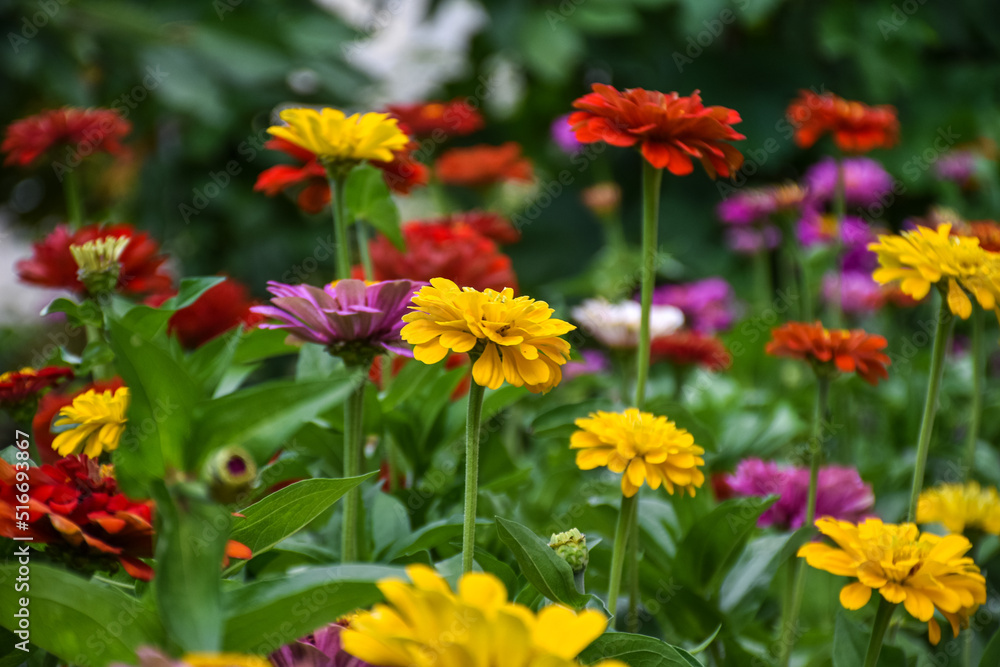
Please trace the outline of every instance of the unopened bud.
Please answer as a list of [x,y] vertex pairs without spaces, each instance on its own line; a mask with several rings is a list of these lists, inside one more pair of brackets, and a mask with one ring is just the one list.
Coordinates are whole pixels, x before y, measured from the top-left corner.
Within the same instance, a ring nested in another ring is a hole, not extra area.
[[215,454],[209,461],[206,467],[212,497],[218,502],[230,504],[235,501],[252,488],[257,476],[257,467],[252,457],[240,446],[230,446],[224,448]]
[[115,291],[121,270],[120,257],[130,241],[129,237],[106,237],[77,245],[71,245],[70,250],[78,267],[77,276],[91,294],[97,295]]
[[585,570],[589,561],[589,554],[586,544],[586,537],[577,528],[573,528],[568,531],[551,535],[549,546],[555,550],[556,554],[570,565],[575,574]]

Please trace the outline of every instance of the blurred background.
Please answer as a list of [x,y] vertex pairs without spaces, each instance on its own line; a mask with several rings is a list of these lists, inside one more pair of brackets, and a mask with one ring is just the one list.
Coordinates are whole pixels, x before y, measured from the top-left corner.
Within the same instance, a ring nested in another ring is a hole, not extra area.
[[[82,171],[90,219],[131,221],[160,240],[178,275],[229,273],[263,297],[265,284],[308,258],[331,227],[327,213],[306,216],[289,197],[270,198],[252,190],[258,173],[288,158],[262,147],[276,108],[289,104],[324,105],[363,111],[383,108],[387,103],[462,98],[485,113],[486,127],[473,135],[449,139],[449,146],[518,141],[535,165],[535,183],[508,188],[495,205],[523,225],[523,241],[508,248],[523,292],[553,300],[576,299],[569,281],[587,265],[603,240],[597,216],[580,201],[583,188],[611,177],[621,185],[626,236],[638,239],[638,156],[632,151],[613,150],[572,157],[554,144],[549,127],[593,82],[687,93],[700,88],[705,102],[739,110],[747,161],[735,184],[759,185],[798,177],[824,149],[798,150],[783,113],[799,89],[826,90],[871,104],[892,103],[899,111],[903,137],[897,148],[876,154],[905,189],[882,216],[889,227],[959,195],[956,186],[936,180],[931,168],[942,148],[976,143],[988,153],[1000,129],[1000,20],[991,2],[969,0],[948,3],[750,0],[570,0],[534,1],[418,0],[294,2],[227,0],[144,3],[116,1],[0,0],[5,52],[0,61],[0,120],[3,124],[59,105],[114,107],[133,124],[128,160],[97,155]],[[62,187],[48,165],[32,169],[0,168],[0,325],[9,355],[16,340],[12,325],[34,318],[49,296],[15,281],[13,262],[31,253],[28,245],[63,219]],[[722,273],[742,291],[746,259],[728,252],[713,209],[731,189],[698,175],[666,180],[660,238],[676,260],[665,271],[689,280]],[[979,192],[963,193],[963,214],[970,219],[996,216],[995,162],[980,175]],[[404,221],[436,212],[428,192],[400,199]]]

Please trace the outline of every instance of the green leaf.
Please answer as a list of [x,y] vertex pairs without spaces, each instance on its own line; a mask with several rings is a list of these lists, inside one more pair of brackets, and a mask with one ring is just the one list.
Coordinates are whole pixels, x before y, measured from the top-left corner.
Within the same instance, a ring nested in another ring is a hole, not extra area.
[[295,639],[301,637],[351,611],[374,604],[383,598],[375,585],[377,581],[391,577],[406,580],[404,569],[395,567],[376,565],[340,565],[323,567],[302,568],[278,579],[258,581],[227,592],[224,599],[227,613],[223,641],[224,650],[260,654],[266,654]]
[[[31,643],[60,658],[62,662],[88,667],[102,667],[111,663],[138,664],[135,649],[143,645],[163,645],[165,633],[154,612],[137,599],[64,570],[40,563],[31,564],[30,591],[19,595],[13,591],[19,564],[0,565],[0,579],[7,588],[0,598],[0,625],[12,631],[19,629],[14,614],[20,607],[19,603],[21,596],[29,599]],[[116,632],[108,632],[112,626]]]
[[[462,535],[463,525],[462,520],[444,519],[429,523],[394,543],[387,548],[383,559],[390,561],[400,557],[407,556],[448,543],[455,537]],[[488,521],[484,519],[477,519],[477,525],[489,525]]]
[[114,455],[117,479],[124,492],[134,497],[149,497],[149,483],[155,479],[162,479],[168,467],[187,472],[190,457],[185,457],[185,446],[193,451],[202,444],[190,438],[190,413],[201,395],[200,388],[177,358],[160,342],[154,342],[114,318],[110,318],[108,324],[110,346],[115,354],[117,369],[129,389],[130,401],[126,430]]
[[813,533],[813,528],[803,528],[793,534],[785,533],[761,536],[748,544],[721,584],[719,602],[720,609],[727,614],[744,612],[746,616],[753,616],[766,595],[769,587],[777,571]]
[[580,654],[579,659],[583,665],[589,665],[608,659],[619,659],[631,667],[701,667],[701,663],[688,652],[652,637],[627,633],[609,633],[599,637],[586,649]]
[[233,359],[233,363],[239,363],[246,364],[286,354],[296,353],[300,349],[284,343],[288,336],[286,331],[255,328],[243,334]]
[[283,380],[264,383],[211,400],[200,409],[196,419],[195,438],[203,458],[219,447],[229,444],[239,444],[254,456],[258,464],[262,464],[307,422],[323,412],[344,401],[355,386],[356,377],[347,376],[323,381],[298,382]]
[[720,623],[710,636],[689,651],[693,655],[695,655],[702,652],[708,648],[718,635],[722,629],[722,625]]
[[355,168],[349,175],[346,182],[345,203],[356,222],[366,221],[385,236],[400,250],[405,250],[405,244],[400,228],[400,218],[397,206],[391,196],[391,192],[383,177],[382,171],[370,165],[365,164]]
[[227,509],[203,496],[204,490],[191,483],[167,488],[161,487],[154,496],[157,505],[158,529],[156,550],[157,570],[153,583],[161,619],[171,640],[188,652],[220,651],[222,627],[220,572],[225,552],[230,521]]
[[563,603],[576,609],[584,607],[591,600],[591,595],[580,593],[575,586],[572,568],[549,547],[547,542],[523,525],[496,516],[497,530],[501,539],[512,551],[526,579],[551,601]]
[[1000,630],[993,635],[985,649],[983,655],[979,663],[979,667],[994,667],[1000,664]]
[[238,541],[249,547],[255,556],[267,551],[282,540],[301,530],[349,491],[378,473],[374,471],[363,476],[341,479],[307,479],[285,487],[240,511],[244,518],[236,518],[230,538]]
[[864,663],[870,631],[859,624],[849,619],[847,615],[843,610],[839,610],[836,617],[834,633],[832,643],[832,655],[833,667],[856,667]]
[[714,581],[720,577],[729,561],[738,553],[755,527],[758,517],[778,499],[775,495],[764,498],[750,497],[730,499],[722,503],[697,522],[684,537],[677,550],[677,554],[685,554],[676,560],[675,573],[681,581],[703,592],[710,590]]
[[182,277],[178,290],[178,294],[167,300],[159,306],[159,310],[174,311],[182,309],[193,304],[208,290],[226,280],[224,276]]

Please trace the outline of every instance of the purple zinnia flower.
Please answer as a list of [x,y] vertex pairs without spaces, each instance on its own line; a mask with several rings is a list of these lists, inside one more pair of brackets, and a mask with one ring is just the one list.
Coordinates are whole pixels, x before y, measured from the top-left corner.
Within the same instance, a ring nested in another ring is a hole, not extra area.
[[783,185],[744,189],[723,200],[716,208],[717,215],[722,222],[732,225],[747,225],[764,220],[773,214],[782,211],[792,210],[798,207],[805,197],[805,192],[797,185],[791,183]]
[[[784,529],[798,530],[804,523],[807,507],[809,480],[809,469],[763,461],[759,459],[746,459],[738,465],[735,473],[726,477],[725,482],[735,495],[761,497],[774,494],[779,496],[778,501],[762,514],[758,521],[760,527],[774,526]],[[857,522],[870,514],[875,501],[871,486],[863,482],[855,468],[842,466],[825,466],[820,469],[818,479],[816,517],[830,516],[839,520]]]
[[593,374],[597,374],[605,372],[610,368],[610,362],[607,355],[599,350],[585,349],[580,351],[583,360],[572,360],[563,366],[562,371],[564,379],[571,379],[582,375]]
[[[866,157],[854,157],[841,160],[844,174],[844,192],[846,205],[869,206],[878,202],[892,189],[893,179],[877,161]],[[837,161],[833,158],[827,158],[807,169],[803,179],[810,200],[829,203],[833,199],[836,187],[837,173]]]
[[727,230],[726,239],[727,245],[735,252],[741,254],[752,255],[778,247],[782,239],[782,234],[780,229],[773,225],[767,225],[760,228],[752,227],[733,227]]
[[864,247],[876,240],[875,235],[868,224],[862,219],[856,216],[846,215],[838,228],[837,218],[833,214],[823,213],[815,209],[809,208],[804,211],[796,226],[796,235],[800,243],[805,247],[831,242],[838,238],[847,248]]
[[974,176],[976,164],[976,152],[969,150],[960,149],[950,151],[939,157],[934,164],[934,172],[939,180],[954,182],[962,186],[967,185]]
[[313,634],[280,648],[269,656],[275,667],[371,667],[370,663],[350,655],[342,647],[340,636],[345,627],[335,623],[316,630]]
[[550,134],[553,141],[563,152],[572,155],[578,153],[583,148],[583,144],[578,141],[568,121],[570,114],[564,114],[555,119],[550,126]]
[[702,280],[688,283],[662,286],[655,289],[653,296],[653,305],[669,305],[679,308],[683,313],[688,327],[700,333],[711,334],[726,330],[731,326],[737,315],[737,307],[733,290],[727,281],[720,277],[713,277]]
[[840,290],[839,297],[841,309],[847,313],[862,313],[871,312],[879,309],[885,304],[885,294],[883,288],[871,278],[871,271],[851,271],[845,270],[839,274],[829,273],[824,276],[822,287],[823,298],[827,303],[831,302]]
[[255,306],[250,310],[276,320],[280,323],[261,323],[260,328],[286,330],[293,338],[326,346],[331,353],[361,363],[375,354],[389,352],[412,357],[412,351],[401,342],[400,333],[411,296],[422,283],[409,280],[382,281],[367,285],[362,280],[344,279],[320,288],[308,285],[290,285],[272,281],[268,282],[268,291],[274,295],[270,305]]

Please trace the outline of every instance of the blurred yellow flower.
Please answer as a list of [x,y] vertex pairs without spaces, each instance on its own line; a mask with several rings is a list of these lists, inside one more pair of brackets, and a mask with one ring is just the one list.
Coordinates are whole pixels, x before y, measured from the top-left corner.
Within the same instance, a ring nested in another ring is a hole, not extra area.
[[181,658],[181,662],[192,667],[271,667],[271,663],[266,659],[260,656],[235,653],[188,653]]
[[928,625],[930,641],[935,644],[940,640],[940,628],[934,617],[935,608],[948,619],[956,636],[978,606],[986,601],[985,579],[972,559],[964,555],[973,547],[967,538],[958,535],[940,536],[929,533],[920,533],[915,523],[885,524],[879,519],[868,519],[858,525],[825,517],[815,521],[816,527],[835,542],[839,548],[820,543],[812,543],[802,546],[797,553],[811,566],[840,576],[855,577],[859,580],[843,587],[840,593],[840,602],[846,609],[855,610],[867,604],[874,588],[890,603],[902,603],[909,614]]
[[441,361],[451,351],[457,353],[472,352],[475,360],[472,370],[473,380],[480,385],[497,390],[505,380],[513,386],[526,386],[532,392],[546,392],[560,382],[562,377],[561,366],[567,362],[570,350],[569,343],[558,337],[576,328],[571,324],[551,317],[554,311],[545,303],[525,296],[515,297],[510,287],[498,292],[490,289],[480,292],[470,287],[459,288],[454,282],[441,278],[435,278],[412,297],[412,311],[402,318],[407,323],[401,331],[402,339],[414,345],[414,357],[423,363],[432,364]]
[[577,449],[576,462],[580,470],[588,470],[603,466],[617,473],[623,473],[621,485],[625,497],[633,497],[645,481],[654,490],[662,484],[672,495],[676,486],[694,496],[696,488],[701,487],[704,481],[704,474],[698,467],[704,465],[704,449],[695,445],[693,436],[664,417],[630,408],[621,413],[603,412],[591,413],[588,418],[577,419],[575,423],[581,429],[571,436],[570,448]]
[[[382,580],[378,585],[387,602],[357,615],[342,633],[343,646],[346,652],[369,663],[387,667],[482,667],[500,665],[507,667],[578,667],[574,658],[606,629],[607,619],[602,613],[590,609],[576,612],[561,606],[546,606],[536,614],[527,607],[507,601],[507,592],[502,582],[491,574],[474,572],[463,575],[458,584],[457,594],[430,566],[415,564],[406,568],[412,583],[391,579]],[[597,663],[602,667],[627,667],[619,661],[610,660]]]
[[965,484],[945,484],[923,491],[919,498],[916,519],[917,524],[938,523],[944,526],[951,534],[963,534],[968,527],[996,535],[1000,535],[1000,495],[995,487],[981,488],[977,482],[972,481]]
[[129,403],[129,390],[125,387],[121,387],[113,392],[109,390],[102,392],[90,390],[76,397],[72,404],[61,409],[52,425],[57,429],[66,429],[58,433],[53,442],[52,447],[60,456],[82,453],[91,458],[98,458],[102,452],[115,450],[118,446],[127,421],[126,414]]
[[971,315],[972,305],[966,291],[970,292],[984,309],[991,310],[997,309],[998,319],[1000,314],[997,304],[1000,299],[1000,255],[980,248],[978,238],[950,236],[951,224],[945,223],[935,229],[921,226],[913,231],[905,231],[898,235],[880,235],[877,243],[869,244],[868,249],[877,253],[880,267],[873,272],[873,279],[882,285],[899,280],[902,292],[918,300],[926,296],[932,284],[940,284],[946,295],[949,309],[964,320]]
[[346,116],[341,110],[326,108],[319,111],[309,108],[284,109],[279,115],[287,126],[271,126],[267,131],[274,136],[286,140],[315,154],[322,163],[348,163],[369,160],[388,162],[393,161],[394,153],[405,148],[410,141],[409,137],[399,129],[397,120],[384,113],[369,113]]

